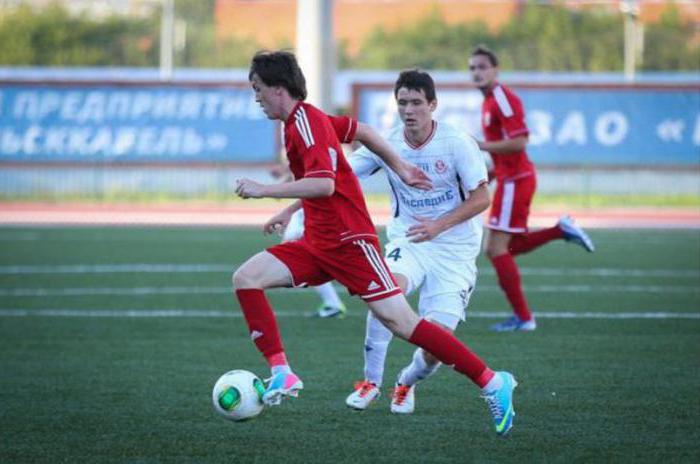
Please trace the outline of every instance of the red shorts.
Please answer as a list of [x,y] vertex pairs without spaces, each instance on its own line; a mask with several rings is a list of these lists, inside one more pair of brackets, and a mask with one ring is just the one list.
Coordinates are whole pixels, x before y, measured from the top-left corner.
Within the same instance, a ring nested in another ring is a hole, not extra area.
[[368,302],[387,298],[402,293],[383,258],[377,238],[360,239],[343,244],[331,250],[320,250],[311,246],[303,239],[281,243],[266,250],[285,264],[291,273],[294,287],[317,286],[332,280],[336,280],[347,288],[351,294],[358,295]]
[[492,203],[488,221],[486,228],[513,233],[519,233],[528,232],[527,223],[530,207],[536,188],[536,178],[535,173],[514,179],[498,180],[497,186]]

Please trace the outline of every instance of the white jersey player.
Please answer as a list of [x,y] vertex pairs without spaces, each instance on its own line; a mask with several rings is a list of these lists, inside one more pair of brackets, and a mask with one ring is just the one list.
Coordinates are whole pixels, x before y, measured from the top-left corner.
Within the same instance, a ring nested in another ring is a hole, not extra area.
[[[353,171],[362,179],[384,168],[391,188],[393,217],[387,229],[389,241],[385,249],[385,259],[397,282],[407,295],[419,288],[419,315],[453,332],[460,321],[464,320],[466,307],[476,282],[476,259],[481,249],[482,223],[479,216],[488,206],[487,172],[484,159],[474,140],[451,126],[433,121],[432,114],[437,105],[434,84],[429,74],[417,69],[401,72],[394,89],[399,113],[403,124],[384,134],[385,139],[407,160],[423,169],[433,181],[433,190],[421,191],[406,185],[375,155],[362,147],[349,158]],[[346,404],[354,409],[364,409],[379,396],[387,348],[393,334],[368,312],[365,345],[365,379],[355,384],[355,391],[348,396]],[[415,352],[411,363],[401,371],[394,389],[391,407],[393,413],[411,413],[414,409],[416,383],[434,373],[440,364],[436,358],[419,348]]]

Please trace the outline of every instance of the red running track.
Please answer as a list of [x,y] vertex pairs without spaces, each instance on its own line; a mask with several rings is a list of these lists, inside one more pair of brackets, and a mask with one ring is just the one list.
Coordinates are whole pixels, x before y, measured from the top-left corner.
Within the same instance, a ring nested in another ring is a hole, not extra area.
[[[281,208],[273,205],[256,206],[252,200],[249,206],[226,206],[211,204],[171,204],[159,205],[105,204],[59,204],[27,202],[23,203],[0,203],[0,225],[74,225],[127,226],[134,225],[197,226],[212,226],[261,225]],[[567,213],[573,216],[580,225],[587,228],[683,228],[700,229],[700,211],[692,209],[666,208],[608,208],[597,210],[593,209],[561,210],[542,209],[531,214],[529,225],[536,228],[554,224],[560,215]],[[390,218],[391,211],[386,207],[369,208],[376,225],[385,225]]]

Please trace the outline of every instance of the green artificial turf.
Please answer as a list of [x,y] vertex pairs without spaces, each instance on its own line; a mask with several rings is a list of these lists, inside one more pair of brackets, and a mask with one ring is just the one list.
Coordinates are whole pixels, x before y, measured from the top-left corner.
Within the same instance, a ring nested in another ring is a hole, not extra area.
[[467,320],[456,333],[494,368],[512,371],[520,383],[515,392],[516,424],[507,438],[497,437],[477,387],[445,367],[416,389],[416,413],[399,417],[389,413],[388,389],[413,352],[409,345],[397,339],[390,346],[382,398],[364,413],[347,410],[343,401],[362,374],[365,307],[361,301],[340,292],[350,311],[344,320],[321,320],[306,317],[319,303],[312,290],[276,290],[268,294],[277,311],[288,358],[307,386],[299,395],[245,423],[231,423],[215,415],[211,406],[211,388],[220,374],[238,367],[266,377],[269,371],[251,342],[237,304],[229,292],[231,271],[248,257],[277,239],[260,235],[258,228],[0,228],[0,463],[47,462],[325,463],[580,462],[697,462],[700,456],[697,418],[700,412],[700,232],[683,230],[594,230],[595,255],[567,243],[554,243],[518,259],[526,292],[539,320],[534,333],[494,334],[487,329],[508,310],[489,263],[480,257],[480,275]]

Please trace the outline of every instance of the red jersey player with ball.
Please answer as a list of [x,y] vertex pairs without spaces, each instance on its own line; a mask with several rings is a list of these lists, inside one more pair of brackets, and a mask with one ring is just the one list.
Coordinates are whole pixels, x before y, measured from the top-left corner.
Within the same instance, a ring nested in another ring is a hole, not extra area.
[[594,244],[585,232],[568,216],[563,216],[555,226],[537,231],[529,231],[527,225],[530,207],[536,188],[536,171],[525,150],[529,132],[525,122],[525,116],[522,103],[512,90],[497,81],[498,61],[494,53],[484,46],[479,46],[470,54],[469,67],[473,80],[484,96],[481,119],[484,141],[478,143],[480,149],[489,152],[493,160],[497,184],[487,224],[490,231],[486,246],[486,252],[494,267],[500,285],[513,309],[514,315],[503,322],[491,327],[496,332],[517,331],[531,331],[536,329],[536,323],[522,289],[519,270],[514,257],[532,250],[555,239],[564,239],[580,245],[589,252],[594,252]]
[[[305,213],[305,233],[299,240],[278,244],[249,258],[233,275],[234,289],[253,341],[270,366],[272,377],[263,395],[263,401],[269,405],[277,404],[286,396],[296,396],[303,387],[301,379],[291,370],[282,343],[275,316],[264,293],[267,288],[316,285],[335,279],[365,301],[375,317],[397,336],[428,351],[439,360],[469,378],[480,387],[499,435],[506,434],[511,427],[514,415],[512,397],[516,382],[510,373],[493,371],[475,354],[449,332],[435,324],[420,318],[411,308],[385,263],[374,227],[370,219],[358,181],[341,150],[336,131],[329,116],[304,101],[306,97],[305,79],[293,54],[286,52],[260,52],[253,58],[249,75],[256,99],[268,118],[283,121],[287,157],[295,180],[282,184],[264,185],[249,179],[237,180],[236,193],[243,198],[296,198],[301,199],[270,219],[263,228],[268,232],[285,225],[300,206]],[[417,167],[403,160],[380,136],[368,145],[407,185],[424,189],[430,187],[430,179]],[[366,125],[359,125],[357,129],[371,131]]]

